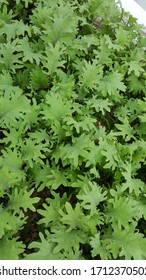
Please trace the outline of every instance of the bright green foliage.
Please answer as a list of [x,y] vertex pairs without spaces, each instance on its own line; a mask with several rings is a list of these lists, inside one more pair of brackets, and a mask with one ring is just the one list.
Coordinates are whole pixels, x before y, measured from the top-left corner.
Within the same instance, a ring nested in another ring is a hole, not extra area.
[[122,81],[122,77],[123,78],[122,74],[117,72],[118,71],[113,71],[115,72],[109,72],[109,74],[102,77],[99,83],[99,90],[100,90],[103,97],[110,95],[112,96],[113,94],[113,98],[117,99],[116,98],[116,94],[117,95],[119,91],[123,91],[123,92],[127,89]]
[[20,207],[24,209],[25,211],[29,208],[30,210],[35,211],[35,208],[33,204],[37,203],[39,200],[39,198],[37,197],[33,198],[31,197],[33,190],[33,189],[28,192],[27,189],[27,187],[23,187],[18,193],[18,189],[14,189],[14,190],[10,196],[9,205],[13,208],[15,212],[19,213],[19,211]]
[[107,250],[112,252],[114,258],[120,257],[124,257],[123,256],[128,260],[132,258],[135,259],[139,260],[140,259],[144,259],[145,257],[146,241],[142,234],[135,232],[135,226],[134,222],[133,224],[129,225],[129,227],[127,230],[125,229],[122,230],[117,228],[116,224],[115,223],[114,230],[112,231],[107,232],[106,238],[107,239],[103,241],[103,246],[107,246],[106,247]]
[[[134,18],[116,6],[117,1],[97,0],[85,1],[49,0],[17,0],[13,1],[3,0],[0,4],[0,222],[0,259],[30,260],[71,259],[146,259],[146,142],[146,77],[145,72],[146,50],[146,39],[141,35],[140,27]],[[28,232],[32,233],[30,238]]]
[[50,236],[48,233],[48,238],[46,238],[45,239],[42,233],[40,233],[40,236],[41,242],[32,242],[29,246],[30,250],[32,248],[38,249],[37,250],[36,252],[29,255],[25,257],[25,259],[34,260],[55,260],[60,259],[60,254],[53,254],[54,244],[48,241],[50,240],[48,240]]
[[14,235],[14,231],[16,233],[19,228],[23,225],[24,220],[22,220],[23,214],[22,216],[22,212],[19,211],[19,218],[15,215],[13,215],[13,211],[9,208],[11,207],[3,208],[2,209],[2,205],[0,210],[1,226],[2,224],[0,231],[0,238],[2,238],[5,234],[5,232],[13,233]]
[[77,203],[75,209],[73,209],[70,203],[66,202],[65,207],[65,211],[68,213],[64,214],[65,213],[61,210],[60,209],[60,213],[62,217],[61,219],[62,223],[69,226],[67,230],[67,232],[69,232],[74,229],[86,229],[86,224],[87,218],[83,213],[79,203]]
[[3,237],[0,241],[0,260],[19,260],[19,255],[24,252],[25,247],[23,243],[19,241],[15,238],[11,239],[6,238],[8,237]]
[[85,185],[80,191],[78,196],[77,194],[77,196],[82,202],[81,204],[84,209],[86,209],[90,210],[90,214],[91,216],[97,213],[97,207],[102,200],[103,202],[106,198],[106,192],[102,193],[101,190],[101,188],[94,182],[89,182],[88,186]]

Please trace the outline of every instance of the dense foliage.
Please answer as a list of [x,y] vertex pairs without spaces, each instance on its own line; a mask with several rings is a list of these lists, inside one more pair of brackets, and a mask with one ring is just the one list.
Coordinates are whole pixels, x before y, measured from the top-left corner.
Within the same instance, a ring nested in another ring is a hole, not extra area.
[[84,1],[74,0],[14,0],[0,0],[0,7],[0,222],[0,259],[130,259],[146,259],[146,100],[146,55],[145,51],[146,39],[141,35],[140,27],[132,16],[124,13],[121,7],[117,8],[115,1],[99,0]]

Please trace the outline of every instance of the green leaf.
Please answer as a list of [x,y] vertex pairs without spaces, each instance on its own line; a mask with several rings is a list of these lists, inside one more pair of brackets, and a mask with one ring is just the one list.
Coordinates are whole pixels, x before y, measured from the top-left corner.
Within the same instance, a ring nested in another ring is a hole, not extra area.
[[107,249],[112,251],[113,253],[114,258],[117,258],[119,254],[120,257],[124,257],[124,259],[128,260],[132,259],[137,260],[141,260],[145,259],[146,253],[146,240],[141,233],[135,232],[135,228],[134,224],[130,224],[132,225],[129,225],[129,229],[126,229],[122,230],[115,226],[114,229],[113,233],[108,237],[109,241],[109,245],[107,245]]
[[0,75],[0,89],[4,89],[6,87],[7,89],[10,85],[11,88],[13,85],[13,81],[11,76],[9,72],[10,71],[4,70],[2,70],[2,73]]
[[57,44],[55,43],[59,42],[63,43],[67,45],[72,43],[72,41],[75,36],[77,25],[78,19],[77,14],[74,13],[74,8],[72,4],[67,2],[65,4],[63,1],[59,1],[59,5],[55,5],[55,1],[54,3],[54,7],[55,6],[49,18],[47,15],[46,22],[42,25],[44,29],[41,38],[45,41],[51,42],[53,44]]
[[42,89],[46,88],[47,89],[49,85],[49,81],[48,76],[38,67],[40,66],[36,67],[33,69],[32,70],[30,76],[31,74],[31,79],[32,87],[36,89]]
[[24,258],[26,260],[55,260],[60,259],[60,254],[57,254],[53,252],[54,248],[54,244],[49,240],[50,235],[48,233],[46,239],[42,233],[40,233],[40,242],[34,241],[30,244],[28,245],[29,249],[33,249],[38,250],[34,253],[31,253],[26,255]]
[[34,139],[29,138],[24,142],[23,143],[21,149],[22,157],[23,161],[28,163],[32,169],[35,163],[43,164],[43,160],[45,157],[44,153],[47,152],[49,152],[48,147],[46,147],[46,144],[42,143],[38,143],[33,140]]
[[2,238],[5,234],[6,233],[13,233],[13,234],[17,232],[17,231],[21,229],[21,228],[24,223],[23,215],[24,214],[20,213],[20,216],[16,216],[16,215],[9,211],[9,206],[8,206],[5,208],[3,208],[0,204],[0,217],[1,221],[0,234],[0,238]]
[[95,89],[97,85],[99,82],[99,78],[102,74],[102,67],[97,64],[99,63],[95,60],[94,59],[93,63],[85,61],[84,62],[85,66],[83,68],[82,72],[82,76],[80,77],[80,81],[81,87],[85,88],[94,89]]
[[113,223],[113,227],[114,227],[116,223],[118,225],[120,229],[125,228],[129,228],[129,224],[131,223],[137,218],[136,209],[133,204],[133,200],[132,202],[128,197],[118,197],[116,196],[115,198],[111,199],[108,201],[108,205],[105,211],[106,218],[110,220],[109,221]]
[[[60,197],[58,193],[56,193],[53,191],[51,191],[51,193],[53,197],[53,199],[49,198],[46,199],[47,204],[44,203],[43,205],[44,209],[38,209],[37,211],[42,217],[38,222],[38,224],[45,224],[46,227],[56,225],[59,223],[60,224],[61,215],[60,214],[60,210],[65,207],[64,206],[67,200],[66,193],[61,197]],[[49,203],[49,207],[48,205]]]
[[138,63],[139,62],[131,61],[128,63],[129,68],[128,73],[129,74],[131,74],[131,71],[132,73],[133,71],[138,78],[141,74],[142,72],[143,74],[144,70]]
[[123,79],[123,75],[117,71],[114,71],[106,75],[102,78],[100,80],[99,85],[99,89],[104,97],[112,95],[115,97],[116,97],[119,92],[120,91],[125,92],[126,88],[126,87],[122,81]]
[[28,5],[32,3],[34,1],[32,0],[25,0],[19,1],[21,0],[16,0],[16,4],[18,5],[22,2],[24,2],[25,8],[28,8]]
[[71,135],[72,133],[72,131],[74,127],[77,133],[84,132],[82,131],[88,132],[93,131],[91,130],[95,128],[96,119],[94,118],[92,118],[88,116],[81,116],[83,117],[78,117],[76,121],[74,118],[70,117],[66,117],[65,122],[66,120],[67,127],[63,127],[69,130],[69,128],[73,127],[70,133]]
[[8,168],[9,172],[13,173],[18,180],[23,180],[25,178],[25,174],[22,169],[22,165],[23,163],[21,154],[16,149],[14,150],[10,149],[6,149],[2,151],[2,155],[0,159],[0,166],[2,169],[5,165]]
[[54,254],[57,254],[62,251],[66,252],[70,252],[73,248],[74,252],[79,252],[80,244],[84,244],[85,242],[85,237],[80,230],[76,230],[76,229],[70,231],[66,231],[66,229],[67,228],[63,227],[59,230],[60,229],[55,229],[54,232],[51,237],[52,242],[56,243],[56,245],[53,251]]
[[116,29],[116,42],[117,44],[123,46],[123,48],[125,44],[126,46],[130,41],[131,38],[129,37],[131,37],[129,32],[128,31],[123,29],[122,26],[118,26],[120,27]]
[[91,216],[97,213],[97,207],[100,202],[105,200],[107,192],[102,192],[102,190],[100,186],[99,186],[94,182],[89,182],[89,184],[83,187],[77,196],[77,198],[81,200],[82,201],[81,204],[84,209],[90,210],[90,214]]
[[57,42],[54,47],[51,43],[46,47],[45,54],[46,56],[43,58],[45,59],[43,63],[45,69],[46,69],[50,76],[55,72],[56,72],[58,68],[63,67],[66,61],[62,59],[62,55],[64,54],[65,50],[65,48],[60,46],[59,42]]
[[137,195],[135,196],[139,196],[139,195],[141,192],[142,191],[145,189],[145,183],[143,182],[139,179],[129,178],[126,182],[122,184],[121,189],[122,187],[122,191],[126,191],[124,190],[129,189],[130,194],[131,193],[133,192]]
[[72,109],[72,102],[70,101],[66,102],[59,94],[55,94],[51,93],[46,96],[46,100],[45,104],[42,105],[42,109],[43,119],[47,121],[51,124],[53,120],[54,126],[56,124],[54,121],[58,120],[60,122],[62,121],[64,117],[72,115],[73,110]]
[[[18,256],[24,252],[25,246],[22,242],[18,241],[16,238],[10,239],[6,238],[8,237],[3,237],[0,241],[0,260],[18,260],[21,258]],[[11,247],[11,251],[10,249]]]
[[24,36],[26,31],[30,36],[30,30],[29,26],[28,26],[21,21],[16,21],[14,22],[13,22],[5,24],[4,25],[1,29],[0,27],[0,35],[5,34],[7,36],[7,40],[8,42],[12,40],[10,39],[14,39],[18,36],[22,35]]
[[127,79],[128,83],[127,87],[129,92],[133,94],[133,93],[136,94],[142,92],[144,92],[145,88],[145,83],[143,79],[138,79],[140,78],[136,76],[135,73],[132,72],[128,77]]
[[56,210],[51,203],[50,206],[49,206],[45,204],[43,204],[44,210],[41,210],[41,209],[37,211],[41,216],[42,216],[44,217],[40,219],[38,223],[39,224],[45,224],[46,227],[48,227],[48,225],[52,225],[51,226],[56,224],[56,222],[57,224],[60,217],[60,215],[58,209]]
[[116,166],[117,168],[117,164],[119,161],[118,153],[116,147],[116,146],[114,142],[109,144],[109,143],[105,141],[106,144],[104,150],[102,151],[101,152],[102,155],[105,156],[106,160],[107,163],[104,166],[104,168],[112,168],[110,169],[115,170]]
[[17,87],[13,87],[13,88],[11,91],[8,87],[7,90],[7,94],[5,94],[5,91],[1,92],[0,93],[0,124],[3,126],[10,127],[14,127],[18,121],[18,119],[21,120],[19,119],[23,120],[24,119],[24,115],[31,110],[30,103],[28,99],[23,95],[22,96],[22,91],[18,88]]
[[61,147],[60,148],[60,153],[59,157],[63,159],[64,164],[70,163],[75,167],[77,167],[80,163],[80,158],[88,158],[88,152],[93,145],[93,142],[91,141],[87,135],[83,134],[81,136],[77,138],[75,136],[72,141],[73,142],[72,145],[66,144],[65,146]]
[[35,61],[38,66],[40,62],[42,58],[42,56],[41,51],[35,52],[32,48],[28,40],[28,37],[26,36],[21,40],[20,40],[18,48],[19,51],[23,52],[23,62],[30,61],[32,64]]
[[4,166],[0,169],[0,195],[3,196],[3,195],[6,191],[10,191],[8,190],[13,187],[20,182],[18,177],[15,173],[10,171],[8,167],[6,165]]
[[21,57],[22,59],[22,54],[17,52],[18,53],[14,53],[17,45],[17,40],[11,43],[9,42],[5,44],[1,45],[3,44],[0,45],[0,50],[1,54],[0,57],[1,61],[0,62],[2,68],[8,71],[16,72],[16,70],[21,68],[23,67],[22,64]]
[[63,210],[59,210],[59,212],[62,217],[61,219],[62,223],[69,226],[67,230],[68,232],[74,229],[83,229],[87,228],[85,227],[87,219],[84,215],[81,207],[79,203],[78,202],[73,210],[73,208],[69,202],[66,202],[65,207],[65,211],[66,213],[63,212]]
[[105,114],[106,111],[110,112],[110,107],[112,106],[112,102],[111,102],[107,99],[103,100],[105,99],[98,99],[95,97],[93,97],[93,98],[89,100],[87,104],[89,108],[90,107],[95,108],[96,112],[101,112],[104,116]]
[[60,170],[56,168],[54,170],[52,169],[50,173],[51,173],[51,174],[47,176],[48,180],[48,183],[47,181],[46,186],[51,188],[53,190],[57,190],[55,189],[59,188],[59,186],[67,186],[65,187],[69,186],[69,180],[67,180],[67,176],[68,172],[63,170],[63,171]]
[[91,252],[92,256],[92,257],[96,257],[96,256],[100,255],[102,260],[107,259],[109,258],[107,257],[109,257],[106,249],[104,249],[104,247],[102,245],[100,238],[100,234],[98,233],[96,233],[94,237],[91,237],[90,244],[92,248]]
[[[94,50],[94,54],[95,53],[97,60],[98,58],[98,63],[102,65],[110,65],[111,67],[112,63],[112,60],[110,56],[112,52],[107,43],[106,37],[102,37],[100,40],[100,44],[98,52],[97,50]],[[113,48],[113,45],[112,46]]]
[[122,124],[115,124],[115,127],[120,131],[116,132],[116,135],[121,135],[125,141],[128,141],[132,138],[134,138],[133,133],[133,129],[129,123],[128,119],[125,117],[126,118],[122,119],[121,118]]
[[15,188],[12,192],[9,197],[10,197],[9,204],[13,210],[17,213],[19,213],[21,208],[23,208],[25,212],[28,208],[29,209],[32,211],[36,211],[34,204],[38,203],[40,199],[41,198],[35,197],[31,197],[32,193],[33,195],[33,190],[32,188],[29,192],[27,189],[27,187],[23,187],[22,189],[18,190],[18,188]]

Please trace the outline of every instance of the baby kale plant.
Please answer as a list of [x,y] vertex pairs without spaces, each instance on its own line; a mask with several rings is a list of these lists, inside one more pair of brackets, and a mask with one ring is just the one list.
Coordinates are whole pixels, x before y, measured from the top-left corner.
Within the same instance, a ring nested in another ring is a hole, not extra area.
[[146,40],[141,33],[141,28],[133,17],[125,13],[118,2],[103,0],[80,1],[76,0],[22,0],[0,0],[0,7],[0,222],[0,259],[23,259],[27,260],[84,259],[146,259],[146,72],[146,55],[145,50]]

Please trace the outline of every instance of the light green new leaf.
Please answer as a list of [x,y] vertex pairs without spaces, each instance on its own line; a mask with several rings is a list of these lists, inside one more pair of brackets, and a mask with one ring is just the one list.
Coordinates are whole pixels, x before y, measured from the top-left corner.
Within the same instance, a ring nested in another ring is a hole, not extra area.
[[65,51],[65,48],[60,46],[60,44],[61,43],[57,42],[54,47],[51,43],[46,47],[45,54],[46,56],[43,58],[45,59],[43,63],[44,67],[44,68],[48,70],[49,75],[51,75],[56,72],[58,68],[63,67],[66,61],[65,59],[64,61],[62,57]]
[[23,52],[23,62],[30,61],[32,64],[35,61],[38,66],[42,58],[42,54],[41,51],[37,52],[34,51],[31,46],[28,40],[28,38],[26,35],[24,38],[19,41],[19,45],[18,47],[19,51]]
[[67,176],[68,172],[65,170],[60,170],[56,168],[57,169],[52,170],[54,169],[51,170],[51,174],[47,176],[48,180],[48,182],[46,184],[47,187],[50,187],[50,189],[55,190],[60,186],[62,185],[63,186],[69,186],[69,181],[67,180]]
[[111,95],[115,97],[118,95],[116,94],[120,92],[119,91],[125,92],[126,88],[126,87],[122,81],[123,79],[123,75],[117,71],[113,72],[110,72],[102,78],[101,78],[99,83],[99,87],[98,87],[104,97]]
[[47,204],[44,203],[43,205],[44,209],[38,209],[37,211],[42,217],[38,222],[38,224],[45,224],[46,227],[54,225],[58,225],[56,224],[60,223],[61,216],[59,212],[63,207],[64,209],[65,202],[66,204],[67,199],[66,192],[61,198],[59,194],[53,191],[51,191],[51,195],[53,195],[53,198],[47,198],[46,200]]
[[74,9],[73,5],[70,4],[72,3],[66,2],[64,6],[63,1],[59,1],[59,5],[55,5],[55,3],[53,3],[55,7],[52,9],[52,13],[51,15],[46,17],[46,22],[42,25],[44,30],[43,31],[41,35],[41,38],[45,41],[52,42],[50,43],[54,44],[58,42],[62,43],[66,45],[71,45],[76,33],[77,24],[78,22],[78,18],[77,14],[74,13]]
[[118,154],[115,143],[110,143],[110,145],[107,141],[107,143],[105,142],[106,143],[105,146],[104,150],[102,151],[101,152],[102,155],[105,156],[106,160],[107,163],[104,166],[104,168],[111,168],[112,170],[116,170],[115,169],[117,166],[117,164],[119,160]]
[[62,216],[61,220],[63,223],[64,224],[68,226],[67,232],[68,231],[70,231],[74,229],[84,229],[85,231],[86,226],[87,218],[83,213],[82,208],[78,202],[73,210],[73,208],[69,202],[66,202],[65,207],[65,213],[63,210],[59,210],[60,215]]
[[8,42],[12,40],[10,39],[15,39],[17,35],[18,36],[23,35],[23,37],[26,31],[29,35],[31,35],[30,32],[30,27],[23,23],[23,21],[14,21],[16,22],[12,22],[10,23],[4,24],[4,26],[0,28],[0,35],[5,34],[7,36],[7,40]]
[[131,74],[131,71],[132,73],[133,71],[138,78],[141,74],[142,72],[143,74],[144,70],[138,63],[139,62],[134,61],[130,61],[128,64],[129,67],[128,74]]
[[77,196],[78,199],[82,201],[81,204],[84,209],[90,210],[91,215],[98,213],[97,207],[99,203],[105,200],[107,192],[102,192],[102,188],[99,186],[94,182],[89,182],[89,184],[84,186],[80,191],[78,195]]
[[22,242],[19,241],[15,238],[11,239],[7,239],[9,238],[5,236],[6,237],[3,237],[0,241],[0,260],[19,260],[20,258],[20,254],[22,254],[24,252],[25,246]]
[[98,63],[102,65],[110,65],[111,67],[112,63],[112,60],[110,56],[112,52],[110,48],[108,46],[107,41],[105,37],[102,37],[100,40],[100,44],[98,52],[97,50],[94,50],[94,52],[96,55],[96,59],[98,59]]
[[82,158],[86,160],[88,157],[88,151],[90,151],[91,147],[95,145],[94,144],[90,139],[88,135],[82,134],[82,135],[77,138],[78,137],[74,137],[72,140],[73,144],[72,145],[66,144],[65,146],[61,147],[60,148],[60,157],[61,157],[64,164],[69,163],[69,162],[75,167],[77,167],[80,163],[80,158]]
[[17,180],[23,180],[25,178],[25,174],[23,170],[22,171],[22,166],[23,162],[22,159],[21,154],[16,148],[14,149],[9,149],[9,148],[2,151],[2,155],[0,159],[0,166],[1,168],[5,167],[8,168],[9,172],[13,174],[14,174],[15,178],[17,183]]
[[10,207],[17,213],[21,212],[20,211],[20,208],[23,208],[25,212],[28,208],[29,209],[32,211],[36,211],[34,204],[39,203],[37,202],[41,199],[37,197],[31,197],[31,196],[34,191],[32,188],[29,192],[27,189],[27,187],[23,187],[22,189],[18,190],[18,188],[15,188],[9,196],[10,199],[9,202]]
[[86,241],[85,234],[80,231],[75,229],[70,231],[66,231],[66,227],[61,227],[60,229],[56,229],[54,230],[54,234],[51,235],[51,241],[57,244],[54,249],[53,252],[55,254],[63,251],[66,252],[70,252],[73,248],[74,252],[79,252],[80,246],[80,244],[84,244]]
[[31,111],[31,108],[29,100],[23,95],[21,90],[17,87],[15,87],[11,88],[7,87],[7,90],[3,91],[0,92],[0,124],[2,127],[4,126],[8,127],[7,128],[16,126],[16,123],[20,120],[22,121],[25,117],[25,115],[26,113]]
[[1,67],[6,70],[15,73],[17,69],[19,69],[23,67],[21,57],[22,59],[22,54],[20,52],[16,52],[15,54],[15,50],[17,47],[17,39],[16,41],[5,43],[7,44],[0,44],[0,61]]
[[103,100],[105,99],[98,99],[95,97],[94,97],[88,101],[87,104],[88,107],[95,108],[96,112],[101,112],[104,116],[106,111],[110,112],[110,107],[112,106],[112,102],[111,102],[107,99]]
[[44,210],[40,209],[36,211],[42,216],[44,217],[42,218],[38,221],[38,224],[45,224],[46,227],[48,227],[48,225],[56,225],[59,221],[60,216],[59,211],[59,210],[54,208],[52,204],[49,205],[51,206],[49,206],[45,204],[43,204]]
[[116,40],[115,42],[119,45],[123,47],[128,44],[129,44],[131,35],[129,31],[127,30],[125,30],[121,27],[123,26],[118,26],[120,27],[116,29]]
[[121,190],[124,191],[127,189],[129,189],[129,193],[130,193],[134,192],[137,197],[138,197],[142,190],[143,191],[145,190],[145,186],[146,186],[144,182],[139,179],[131,178],[130,178],[124,183],[122,183]]
[[129,227],[129,223],[131,223],[137,218],[136,209],[134,205],[133,206],[133,201],[132,201],[127,197],[117,197],[110,199],[105,210],[105,213],[106,219],[113,223],[113,227],[116,223],[120,229]]
[[122,124],[115,124],[115,127],[120,131],[116,132],[116,135],[121,135],[125,141],[128,141],[132,138],[134,138],[133,133],[133,129],[129,123],[128,119],[125,117],[126,118],[122,119],[121,118]]
[[98,65],[98,64],[97,60],[94,60],[93,63],[85,61],[84,63],[85,65],[83,68],[83,74],[81,75],[80,80],[81,87],[83,87],[91,89],[96,89],[97,85],[99,82],[99,77],[103,76],[102,75],[102,67]]
[[35,163],[43,164],[43,160],[45,157],[44,153],[47,152],[49,152],[49,150],[46,144],[47,143],[41,143],[37,144],[34,140],[29,137],[25,142],[24,141],[21,148],[22,156],[23,161],[28,163],[31,168],[35,165]]
[[53,251],[55,246],[54,245],[50,240],[50,236],[51,235],[47,234],[47,238],[46,239],[42,233],[40,233],[40,242],[34,241],[33,242],[29,244],[28,248],[31,249],[35,249],[36,252],[34,253],[29,254],[25,255],[24,259],[27,260],[55,260],[60,259],[60,254],[55,254]]
[[67,103],[65,100],[64,101],[62,96],[58,94],[51,93],[46,95],[46,100],[45,104],[42,104],[42,112],[43,118],[48,124],[52,124],[56,125],[56,121],[60,122],[67,116],[71,116],[73,111],[72,106],[72,102],[70,99]]
[[3,208],[0,204],[0,238],[2,238],[5,234],[9,232],[10,234],[13,233],[13,234],[20,230],[24,223],[24,221],[25,221],[22,213],[20,213],[20,216],[17,216],[13,214],[9,211],[9,203],[8,206],[5,208]]
[[113,254],[113,255],[115,259],[119,257],[117,256],[123,257],[127,260],[133,259],[136,260],[144,260],[146,257],[146,240],[141,233],[135,232],[135,226],[134,224],[130,224],[128,229],[119,229],[115,224],[113,233],[109,232],[110,236],[108,237],[107,235],[107,240],[109,240],[109,245],[107,245],[107,249],[114,253]]
[[109,253],[104,246],[103,247],[100,239],[100,234],[98,233],[96,233],[94,237],[91,237],[90,242],[90,244],[92,248],[91,252],[92,256],[92,257],[96,257],[96,256],[100,255],[100,256],[102,260],[106,260],[109,259]]

